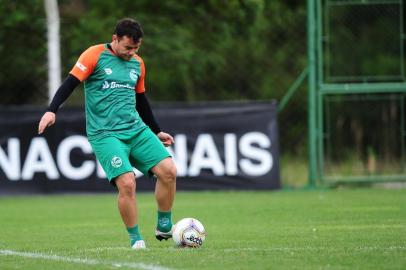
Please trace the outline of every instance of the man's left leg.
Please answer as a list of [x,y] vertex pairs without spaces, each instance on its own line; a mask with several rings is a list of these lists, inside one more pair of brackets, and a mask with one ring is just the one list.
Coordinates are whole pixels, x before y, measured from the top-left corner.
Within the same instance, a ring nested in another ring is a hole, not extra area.
[[165,239],[166,240],[172,236],[172,225],[171,212],[175,196],[176,190],[176,167],[171,157],[164,159],[150,170],[157,176],[157,180],[156,184],[155,193],[158,209],[158,218],[156,232],[156,238],[159,240]]

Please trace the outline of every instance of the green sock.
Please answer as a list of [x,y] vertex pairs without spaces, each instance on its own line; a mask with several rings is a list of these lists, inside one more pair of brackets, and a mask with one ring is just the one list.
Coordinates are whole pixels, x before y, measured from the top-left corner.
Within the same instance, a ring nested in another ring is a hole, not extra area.
[[140,234],[138,229],[138,225],[133,226],[135,227],[127,227],[127,229],[130,239],[130,243],[132,247],[136,241],[141,240],[142,240],[141,234]]
[[158,222],[157,229],[162,232],[168,232],[170,231],[172,227],[171,212],[172,211],[164,212],[158,210]]

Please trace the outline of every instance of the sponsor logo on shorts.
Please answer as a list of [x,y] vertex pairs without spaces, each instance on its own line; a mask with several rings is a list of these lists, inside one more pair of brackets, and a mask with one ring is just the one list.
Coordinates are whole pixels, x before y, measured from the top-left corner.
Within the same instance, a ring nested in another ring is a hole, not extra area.
[[122,166],[122,161],[120,157],[114,156],[113,156],[111,160],[111,165],[116,168],[118,168]]
[[139,78],[138,77],[137,73],[135,69],[131,69],[129,75],[132,80],[135,81]]

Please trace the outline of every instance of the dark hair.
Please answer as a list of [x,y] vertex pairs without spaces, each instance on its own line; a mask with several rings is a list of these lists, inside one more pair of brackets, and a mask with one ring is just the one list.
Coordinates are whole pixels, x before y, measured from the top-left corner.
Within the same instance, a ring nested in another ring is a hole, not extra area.
[[138,42],[143,36],[143,31],[141,26],[140,23],[133,19],[129,18],[126,18],[119,20],[116,25],[114,33],[115,34],[120,38],[124,36],[131,38],[134,42]]

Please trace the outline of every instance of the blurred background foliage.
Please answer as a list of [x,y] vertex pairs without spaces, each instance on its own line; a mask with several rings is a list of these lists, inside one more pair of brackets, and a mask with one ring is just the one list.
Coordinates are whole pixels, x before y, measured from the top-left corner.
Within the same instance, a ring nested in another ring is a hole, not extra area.
[[[258,0],[204,1],[155,1],[143,0],[131,1],[59,0],[61,23],[61,43],[63,78],[67,74],[81,53],[88,47],[94,44],[109,42],[116,22],[119,18],[126,17],[136,18],[143,25],[145,36],[140,53],[147,66],[147,86],[149,95],[156,101],[189,101],[264,99],[280,98],[306,64],[305,6],[303,1],[262,1]],[[2,69],[1,86],[3,90],[12,93],[2,100],[2,104],[46,103],[46,30],[43,0],[28,0],[14,1],[0,0],[0,14],[2,18],[0,55],[6,61],[1,61]],[[16,89],[26,89],[27,93],[21,98],[15,93]],[[74,104],[82,102],[74,99],[69,101]]]
[[[145,35],[140,53],[147,66],[147,84],[148,94],[156,101],[193,101],[251,99],[267,99],[280,97],[305,65],[306,61],[305,9],[304,1],[213,1],[154,1],[144,0],[115,2],[91,0],[86,1],[77,0],[73,1],[60,1],[62,24],[63,64],[66,73],[81,52],[90,45],[110,41],[117,18],[132,17],[140,21],[144,29]],[[294,35],[289,37],[291,30]]]
[[0,101],[1,105],[44,103],[47,99],[47,68],[46,57],[47,53],[46,42],[46,23],[45,12],[42,0],[22,1],[14,1],[0,0],[0,71],[0,87],[2,94]]

